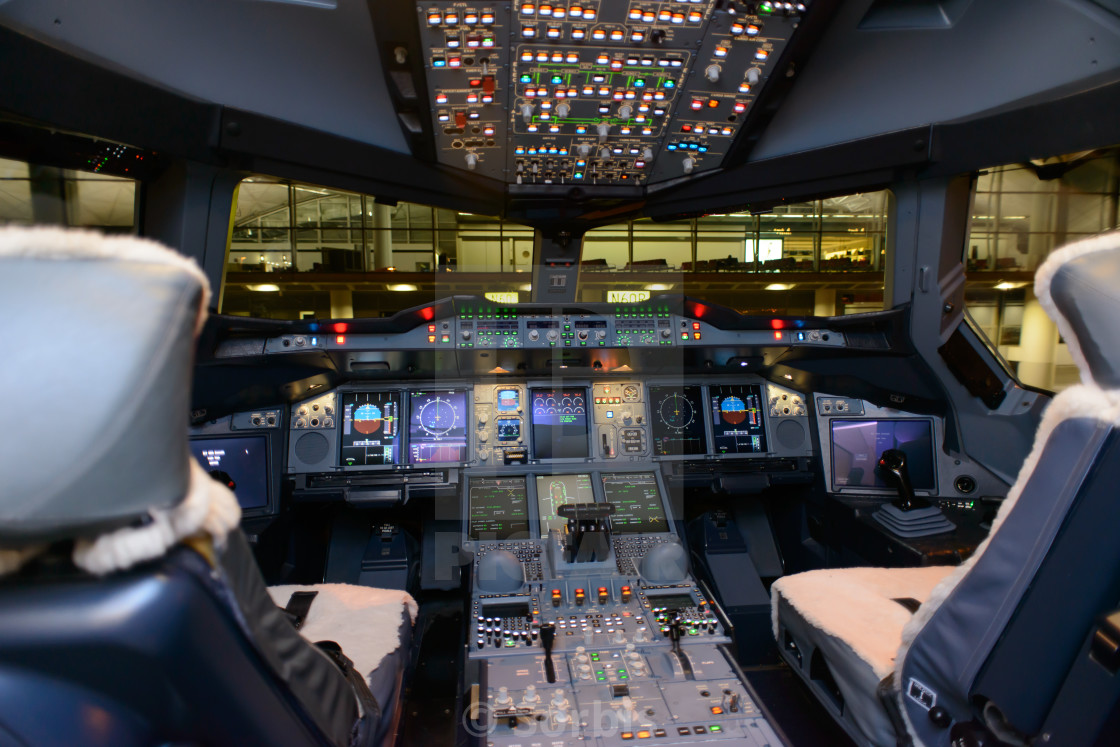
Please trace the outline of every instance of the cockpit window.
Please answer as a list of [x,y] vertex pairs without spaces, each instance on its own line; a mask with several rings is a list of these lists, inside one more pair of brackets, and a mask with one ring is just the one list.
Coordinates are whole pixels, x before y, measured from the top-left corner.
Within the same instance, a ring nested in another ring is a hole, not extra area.
[[881,310],[887,226],[888,192],[882,191],[783,205],[765,214],[738,213],[718,214],[674,222],[633,221],[593,230],[585,236],[579,295],[582,301],[633,301],[661,292],[681,293],[715,302],[744,312],[828,316]]
[[1079,374],[1054,324],[1042,309],[1033,292],[1034,273],[1053,249],[1117,226],[1120,197],[1120,149],[1109,149],[990,169],[978,176],[971,210],[970,233],[964,249],[966,274],[966,303],[975,325],[1008,363],[1020,382],[1055,392],[1079,381]]
[[91,162],[91,171],[79,171],[39,165],[16,160],[0,159],[0,224],[42,224],[93,228],[108,233],[134,233],[136,225],[136,184],[133,180],[97,172],[98,164]]
[[[533,229],[499,219],[404,202],[392,204],[371,196],[253,177],[240,185],[222,298],[222,313],[286,319],[375,317],[455,294],[485,295],[502,304],[531,300]],[[584,302],[634,302],[665,291],[710,300],[744,312],[831,316],[882,309],[888,192],[875,192],[783,205],[766,214],[732,213],[668,222],[639,219],[593,229],[584,238],[578,301]]]

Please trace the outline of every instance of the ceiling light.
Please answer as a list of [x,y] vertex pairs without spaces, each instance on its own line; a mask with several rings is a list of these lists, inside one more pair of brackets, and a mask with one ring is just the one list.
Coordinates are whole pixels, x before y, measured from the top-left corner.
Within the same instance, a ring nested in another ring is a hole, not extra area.
[[400,283],[396,284],[390,284],[387,286],[389,291],[409,292],[418,290],[418,286],[414,284]]
[[772,291],[784,291],[793,289],[795,287],[794,284],[777,283],[771,283],[765,287],[765,290]]
[[667,291],[671,289],[671,286],[666,284],[649,284],[645,286],[645,290],[654,291]]
[[527,283],[528,284],[523,284],[519,286],[519,291],[527,292],[531,292],[532,288],[532,285]]
[[1022,288],[1029,284],[1026,282],[1013,282],[1003,281],[994,286],[996,290],[1010,290]]
[[255,285],[247,285],[248,289],[252,291],[265,292],[278,292],[280,289],[278,285],[274,284],[257,284]]

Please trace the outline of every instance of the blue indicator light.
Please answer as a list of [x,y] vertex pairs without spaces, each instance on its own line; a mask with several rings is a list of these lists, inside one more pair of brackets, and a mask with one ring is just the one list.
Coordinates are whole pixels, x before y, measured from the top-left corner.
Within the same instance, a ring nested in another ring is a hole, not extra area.
[[694,150],[698,149],[698,144],[693,142],[694,143],[688,143],[687,146],[689,149]]
[[528,83],[532,82],[532,80],[531,76],[527,74],[522,74],[519,79],[521,83]]
[[663,83],[664,88],[670,89],[675,87],[675,82],[671,80],[667,80]]
[[563,78],[562,77],[558,75],[554,75],[551,79],[551,83],[554,84],[559,84],[563,82]]
[[697,149],[701,152],[706,152],[708,151],[708,147],[706,146],[699,146]]
[[317,337],[312,337],[311,340],[311,345],[314,346],[312,347],[317,346]]
[[442,59],[437,59],[433,60],[433,67],[446,67],[446,61]]
[[582,172],[575,172],[573,176],[576,179],[582,179],[583,177],[584,176]]
[[606,417],[609,419],[613,419],[613,411],[606,411]]
[[633,81],[633,85],[637,88],[641,88],[646,86],[644,79],[637,79]]
[[676,150],[678,146],[674,143],[671,143],[666,146],[668,150]]

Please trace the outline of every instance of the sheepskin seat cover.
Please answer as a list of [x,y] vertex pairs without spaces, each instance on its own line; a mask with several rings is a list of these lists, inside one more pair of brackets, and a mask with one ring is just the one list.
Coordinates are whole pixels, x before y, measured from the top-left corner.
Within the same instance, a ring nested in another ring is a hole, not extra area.
[[328,583],[311,586],[285,585],[269,587],[268,591],[275,604],[284,608],[293,593],[299,591],[317,591],[300,632],[311,643],[328,640],[339,644],[343,652],[354,664],[356,670],[364,674],[368,681],[384,659],[398,649],[401,644],[399,630],[403,613],[408,612],[410,623],[414,623],[418,610],[416,602],[407,592],[346,584]]

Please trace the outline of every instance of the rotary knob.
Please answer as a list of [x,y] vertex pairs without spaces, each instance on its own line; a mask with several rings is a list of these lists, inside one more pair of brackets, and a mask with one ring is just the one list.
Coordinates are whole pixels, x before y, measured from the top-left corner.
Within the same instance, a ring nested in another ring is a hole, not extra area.
[[705,77],[709,82],[714,83],[719,81],[721,71],[721,67],[716,64],[710,64],[705,70]]
[[539,332],[535,329],[531,329],[528,333],[528,339],[532,341],[537,341],[539,338]]
[[533,104],[526,103],[521,106],[521,112],[524,122],[528,123],[532,121],[533,116],[534,108]]
[[554,341],[558,339],[558,332],[555,330],[549,330],[547,333],[547,337],[549,341]]
[[588,334],[586,330],[578,330],[577,335],[578,339],[582,340],[586,340],[588,338]]
[[469,341],[472,336],[472,332],[469,330],[462,330],[460,334],[461,338],[465,341]]
[[746,74],[746,81],[752,86],[757,85],[760,80],[761,74],[761,70],[756,67],[751,67]]
[[469,170],[473,170],[476,168],[478,161],[478,156],[473,153],[467,153],[465,157],[466,166]]
[[629,119],[632,113],[632,106],[628,104],[624,104],[619,107],[618,116],[623,119]]
[[696,164],[696,160],[690,156],[686,156],[682,162],[682,168],[685,174],[691,174],[694,169]]
[[585,143],[578,146],[578,153],[581,158],[587,158],[590,154],[592,149],[590,145]]
[[597,131],[600,144],[601,143],[605,142],[609,134],[610,128],[609,122],[602,121],[597,124]]
[[570,105],[566,102],[560,102],[556,107],[555,112],[558,117],[565,118],[569,116],[571,110]]

